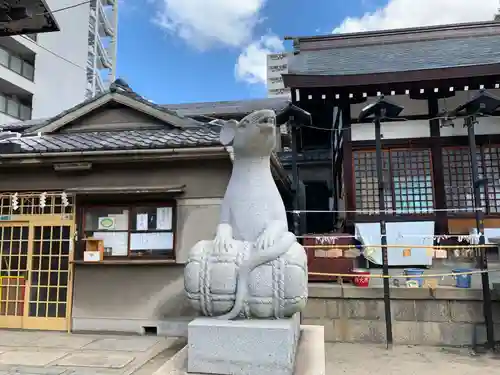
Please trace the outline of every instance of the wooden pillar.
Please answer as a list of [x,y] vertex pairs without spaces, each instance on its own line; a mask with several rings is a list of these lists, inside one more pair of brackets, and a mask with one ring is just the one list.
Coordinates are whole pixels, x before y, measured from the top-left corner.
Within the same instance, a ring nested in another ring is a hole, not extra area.
[[[431,138],[431,157],[435,207],[437,209],[446,209],[446,193],[443,169],[442,150],[442,144],[440,136],[440,122],[437,118],[439,111],[438,97],[431,93],[428,99],[428,111],[431,119],[429,122]],[[444,234],[448,233],[447,213],[439,210],[436,214],[436,234]]]
[[[342,162],[343,176],[343,184],[344,206],[346,211],[354,211],[356,208],[354,173],[352,159],[353,161],[353,155],[351,139],[351,111],[350,102],[347,97],[342,97],[340,102],[338,104],[339,108],[342,112],[341,117],[342,124],[343,148],[343,158]],[[350,232],[354,230],[354,222],[355,214],[351,212],[346,212],[346,230]]]

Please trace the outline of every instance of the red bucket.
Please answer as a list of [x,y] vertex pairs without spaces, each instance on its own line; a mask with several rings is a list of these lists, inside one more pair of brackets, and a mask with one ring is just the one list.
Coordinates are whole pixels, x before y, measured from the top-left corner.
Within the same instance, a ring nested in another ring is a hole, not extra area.
[[370,274],[369,270],[365,269],[361,269],[357,268],[359,269],[353,269],[352,271],[355,275],[353,278],[353,282],[355,286],[361,287],[365,287],[365,288],[369,286],[370,278],[365,275],[370,275]]

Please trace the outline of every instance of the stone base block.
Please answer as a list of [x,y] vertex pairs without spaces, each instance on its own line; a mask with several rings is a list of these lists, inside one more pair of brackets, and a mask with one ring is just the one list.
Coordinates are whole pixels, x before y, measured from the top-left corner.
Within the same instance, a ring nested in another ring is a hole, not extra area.
[[295,355],[300,333],[300,314],[295,314],[292,318],[276,320],[237,320],[231,321],[208,318],[199,318],[192,321],[188,326],[188,372],[195,373],[239,375],[257,374],[262,375],[292,375],[295,363]]
[[[294,375],[325,375],[326,371],[325,358],[324,335],[324,328],[321,326],[306,326],[300,326],[300,338],[298,344],[294,369],[290,373]],[[263,349],[255,349],[253,353],[247,351],[248,357],[244,362],[252,360],[256,361],[255,366],[251,367],[244,364],[244,369],[248,372],[241,372],[239,368],[235,368],[231,374],[259,375],[264,374],[282,374],[283,372],[276,368],[275,364],[270,362],[270,360],[275,352],[280,350],[278,346],[272,347],[265,346],[267,352]],[[156,371],[153,375],[201,375],[201,373],[188,372],[188,367],[190,348],[188,344]],[[228,354],[226,359],[232,363],[225,368],[233,369],[235,358],[230,358]],[[225,347],[229,347],[231,342],[238,345],[239,337],[233,337]],[[229,351],[241,358],[241,354],[235,353],[236,349]],[[227,374],[229,372],[223,372],[218,375]],[[270,365],[266,367],[266,363],[270,363]],[[273,334],[269,331],[268,335]]]

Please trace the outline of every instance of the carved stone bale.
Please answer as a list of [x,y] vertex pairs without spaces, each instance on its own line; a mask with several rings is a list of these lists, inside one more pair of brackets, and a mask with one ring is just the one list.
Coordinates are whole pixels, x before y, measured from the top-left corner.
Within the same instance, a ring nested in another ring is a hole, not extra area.
[[[295,243],[285,254],[276,260],[257,267],[250,274],[248,282],[248,291],[243,310],[240,316],[248,318],[280,318],[291,317],[294,313],[302,311],[307,301],[308,290],[307,259],[304,249],[299,243]],[[186,294],[193,308],[207,316],[217,316],[229,312],[234,305],[237,283],[237,271],[244,260],[248,259],[253,246],[250,242],[236,241],[231,252],[218,252],[214,250],[213,241],[200,241],[191,249],[184,273]]]

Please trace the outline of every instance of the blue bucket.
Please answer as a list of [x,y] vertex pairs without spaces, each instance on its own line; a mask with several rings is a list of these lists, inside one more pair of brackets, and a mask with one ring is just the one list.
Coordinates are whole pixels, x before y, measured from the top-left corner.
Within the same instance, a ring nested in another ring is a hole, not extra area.
[[[456,285],[457,288],[471,288],[471,284],[472,276],[471,274],[467,274],[463,275],[455,275]],[[473,270],[469,269],[454,269],[453,268],[452,273],[459,273],[470,272]]]
[[[409,276],[419,276],[423,275],[424,271],[423,269],[415,268],[408,268],[403,270],[403,274]],[[422,287],[424,282],[424,279],[421,277],[410,277],[406,279],[416,281],[418,282],[419,287]]]

